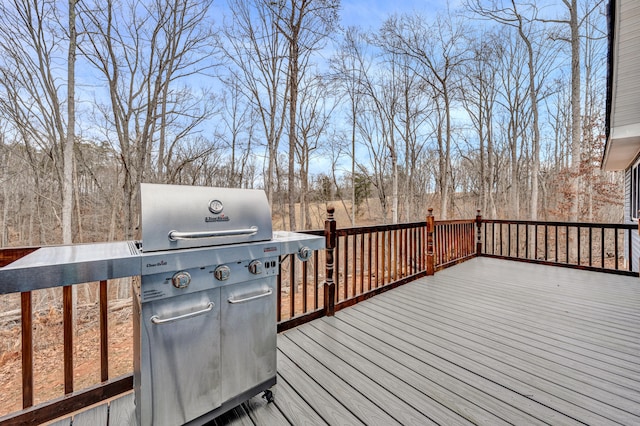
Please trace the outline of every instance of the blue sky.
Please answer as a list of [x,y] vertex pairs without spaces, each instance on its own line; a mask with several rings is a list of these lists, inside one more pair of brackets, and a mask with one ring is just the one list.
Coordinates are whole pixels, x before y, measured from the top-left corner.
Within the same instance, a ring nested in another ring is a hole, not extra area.
[[434,15],[438,12],[446,9],[448,2],[453,10],[459,4],[459,0],[350,0],[341,0],[342,9],[340,14],[342,18],[342,23],[345,27],[353,25],[357,25],[365,29],[375,29],[380,26],[389,15],[415,12],[418,11],[426,15]]

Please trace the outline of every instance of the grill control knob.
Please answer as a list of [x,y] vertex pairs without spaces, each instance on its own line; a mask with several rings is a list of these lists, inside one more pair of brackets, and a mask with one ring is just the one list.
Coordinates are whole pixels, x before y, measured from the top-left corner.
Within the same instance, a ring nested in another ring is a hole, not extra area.
[[258,260],[254,260],[250,262],[248,266],[249,272],[255,275],[257,275],[262,274],[263,270],[263,265],[261,261]]
[[189,273],[187,272],[178,272],[173,275],[172,279],[172,283],[174,287],[180,289],[188,287],[191,281],[191,277]]
[[216,279],[220,281],[224,281],[228,279],[230,275],[230,268],[226,265],[219,265],[214,271],[214,275]]
[[297,254],[298,258],[302,261],[307,261],[311,256],[313,252],[309,247],[304,246],[299,249]]

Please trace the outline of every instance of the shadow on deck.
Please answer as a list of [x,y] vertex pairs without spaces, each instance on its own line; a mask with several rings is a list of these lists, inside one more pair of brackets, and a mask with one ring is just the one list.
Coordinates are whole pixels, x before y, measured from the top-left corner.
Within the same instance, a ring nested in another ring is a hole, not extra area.
[[[640,288],[637,278],[486,258],[477,258],[405,285],[354,306],[280,334],[278,338],[278,384],[274,387],[275,403],[267,404],[258,396],[216,420],[215,424],[263,425],[294,424],[544,424],[640,424]],[[123,424],[124,419],[134,419],[132,394],[97,408],[108,424]],[[89,411],[75,416],[73,424],[97,424]]]

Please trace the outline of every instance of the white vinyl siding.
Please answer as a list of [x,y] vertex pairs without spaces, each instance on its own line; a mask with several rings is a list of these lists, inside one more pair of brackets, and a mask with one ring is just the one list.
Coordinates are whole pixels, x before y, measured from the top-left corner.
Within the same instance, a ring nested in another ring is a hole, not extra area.
[[[637,217],[633,217],[638,215],[637,211],[638,209],[633,207],[634,203],[640,202],[640,195],[638,191],[639,187],[638,180],[640,177],[639,161],[632,167],[627,169],[625,173],[625,201],[624,206],[625,216],[625,223],[636,224],[638,223]],[[631,261],[633,271],[640,271],[640,237],[638,232],[630,232],[625,231],[624,244],[624,256]],[[630,259],[628,246],[629,248],[628,240],[630,234],[633,255]],[[632,188],[636,188],[635,196]],[[635,208],[636,214],[632,214]]]

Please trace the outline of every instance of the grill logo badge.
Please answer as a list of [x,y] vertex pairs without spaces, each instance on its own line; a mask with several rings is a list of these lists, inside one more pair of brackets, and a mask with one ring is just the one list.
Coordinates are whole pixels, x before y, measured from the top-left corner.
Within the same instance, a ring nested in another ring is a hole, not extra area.
[[221,215],[216,217],[212,217],[210,216],[205,218],[205,222],[207,223],[212,222],[226,222],[230,220],[229,217],[223,214]]

